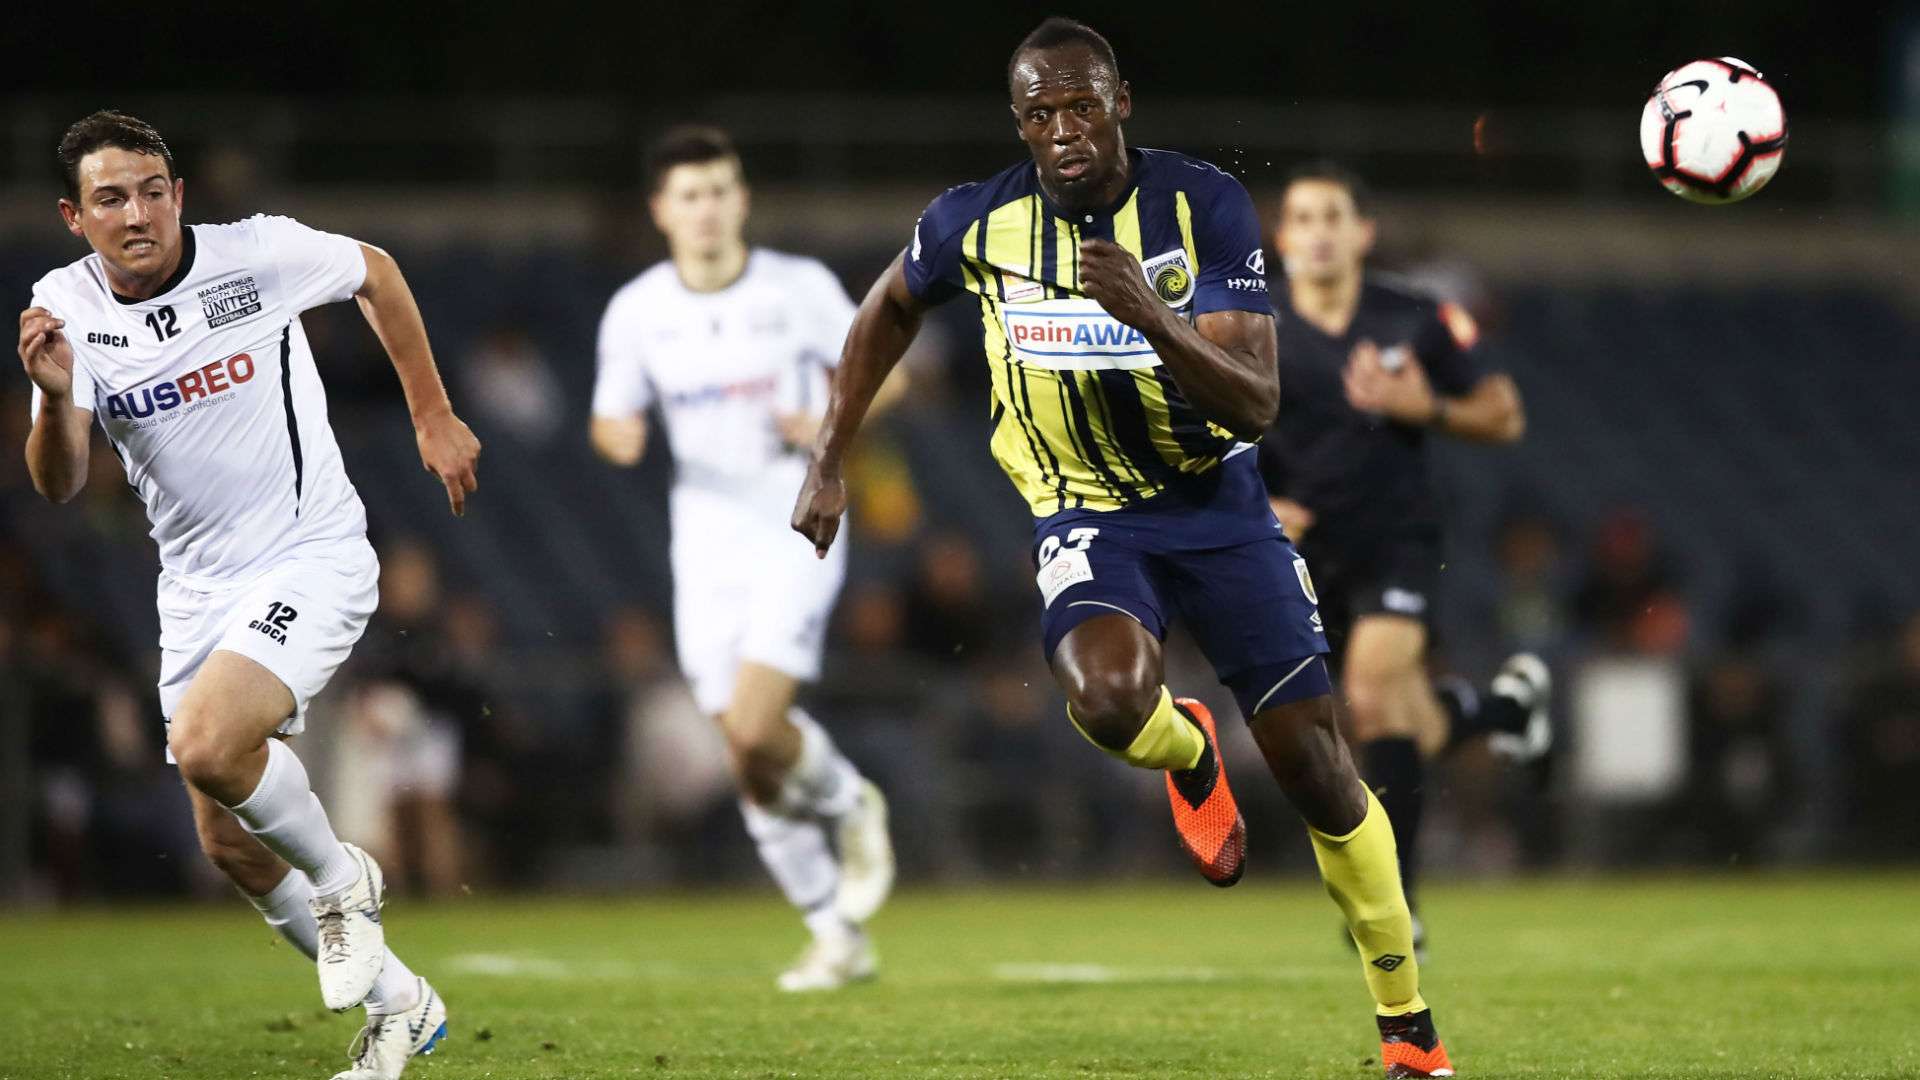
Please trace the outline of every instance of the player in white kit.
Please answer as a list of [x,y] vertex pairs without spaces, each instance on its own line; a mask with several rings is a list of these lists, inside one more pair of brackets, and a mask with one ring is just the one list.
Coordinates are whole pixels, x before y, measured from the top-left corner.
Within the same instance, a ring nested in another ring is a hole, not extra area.
[[676,468],[670,496],[674,618],[680,664],[701,710],[714,717],[728,744],[747,828],[768,870],[813,933],[812,943],[777,983],[787,991],[830,990],[874,974],[874,953],[863,927],[891,890],[894,868],[883,795],[842,756],[819,724],[793,704],[798,685],[818,677],[827,622],[845,573],[843,552],[823,562],[786,527],[792,489],[805,474],[807,447],[826,399],[828,367],[835,362],[854,309],[836,277],[816,261],[745,244],[747,195],[739,160],[724,134],[705,128],[679,128],[665,134],[648,152],[649,206],[672,254],[615,293],[600,324],[591,434],[597,451],[614,465],[631,466],[643,457],[649,408],[659,410]]
[[301,731],[307,706],[348,654],[376,606],[378,565],[365,536],[365,515],[330,429],[322,385],[298,316],[307,308],[355,297],[392,360],[406,393],[424,466],[444,484],[456,515],[473,489],[479,443],[452,410],[434,365],[421,317],[396,263],[383,251],[279,217],[258,216],[232,225],[181,225],[184,185],[158,132],[133,117],[102,111],[73,124],[60,144],[68,194],[58,204],[67,225],[94,253],[40,279],[20,320],[19,356],[35,388],[27,460],[37,491],[57,503],[76,496],[87,478],[91,424],[97,421],[146,507],[159,550],[160,699],[168,725],[167,746],[188,787],[202,849],[288,941],[317,962],[323,1001],[337,1011],[364,1004],[368,1016],[339,1080],[390,1080],[445,1035],[445,1003],[385,945],[381,870],[364,852],[337,839],[297,757],[283,739]]

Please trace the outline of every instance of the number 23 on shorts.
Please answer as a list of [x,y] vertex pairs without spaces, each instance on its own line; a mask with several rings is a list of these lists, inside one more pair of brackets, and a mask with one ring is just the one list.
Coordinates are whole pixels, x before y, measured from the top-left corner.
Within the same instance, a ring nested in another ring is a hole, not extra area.
[[1069,530],[1064,545],[1057,536],[1048,536],[1042,542],[1038,553],[1039,571],[1035,579],[1043,597],[1043,606],[1050,607],[1059,594],[1072,585],[1093,580],[1094,576],[1086,550],[1101,530],[1096,527],[1081,527]]

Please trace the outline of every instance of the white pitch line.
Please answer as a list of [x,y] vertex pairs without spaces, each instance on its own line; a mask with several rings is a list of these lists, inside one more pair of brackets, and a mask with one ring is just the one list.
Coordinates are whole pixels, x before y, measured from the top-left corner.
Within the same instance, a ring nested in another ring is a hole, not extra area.
[[[1202,966],[1126,966],[1091,963],[1016,961],[996,964],[989,969],[991,978],[1002,982],[1052,984],[1194,983],[1222,981],[1306,981],[1329,976],[1327,969],[1295,967],[1236,970]],[[445,967],[458,974],[549,981],[623,980],[646,979],[668,980],[693,977],[686,969],[663,961],[640,963],[620,960],[568,961],[546,956],[503,953],[465,953],[449,958]]]
[[642,978],[672,978],[682,974],[674,965],[663,963],[638,964],[616,960],[604,960],[580,963],[568,962],[546,957],[490,953],[470,953],[454,956],[446,963],[450,969],[463,974],[563,981],[602,979],[607,980]]
[[1201,966],[1187,967],[1116,966],[1094,963],[1023,962],[1004,962],[991,967],[991,975],[1000,981],[1057,984],[1088,984],[1156,982],[1202,982],[1226,980],[1291,981],[1313,978],[1325,973],[1302,968],[1273,968],[1254,971],[1233,971]]

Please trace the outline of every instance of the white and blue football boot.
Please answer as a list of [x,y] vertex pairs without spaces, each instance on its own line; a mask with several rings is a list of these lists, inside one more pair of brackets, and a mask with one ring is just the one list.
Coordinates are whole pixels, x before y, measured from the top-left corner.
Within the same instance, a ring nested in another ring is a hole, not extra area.
[[349,1050],[354,1063],[350,1069],[336,1074],[331,1080],[398,1080],[411,1058],[432,1053],[447,1033],[447,1010],[443,1000],[424,979],[417,979],[419,1000],[412,1008],[391,1014],[371,1014]]
[[318,949],[316,960],[324,1005],[333,1011],[343,1011],[364,1002],[385,964],[386,950],[381,910],[384,902],[384,878],[376,861],[356,845],[342,844],[360,868],[360,876],[344,890],[308,900],[317,924]]

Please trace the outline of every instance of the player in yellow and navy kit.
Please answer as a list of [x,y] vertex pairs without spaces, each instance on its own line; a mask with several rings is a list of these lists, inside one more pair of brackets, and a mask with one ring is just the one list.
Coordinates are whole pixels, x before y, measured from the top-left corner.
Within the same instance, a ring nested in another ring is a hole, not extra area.
[[[1138,767],[1164,770],[1180,842],[1206,878],[1222,886],[1238,881],[1244,865],[1245,827],[1227,784],[1211,716],[1199,702],[1174,698],[1164,685],[1161,643],[1170,618],[1182,617],[1241,706],[1274,776],[1306,820],[1320,870],[1361,951],[1389,1077],[1453,1075],[1420,990],[1389,820],[1358,775],[1337,729],[1311,580],[1270,509],[1251,448],[1279,409],[1276,345],[1256,214],[1241,184],[1208,164],[1179,154],[1128,148],[1121,131],[1133,104],[1106,39],[1080,23],[1049,18],[1018,46],[1007,69],[1013,112],[1032,158],[984,182],[952,188],[927,207],[906,250],[866,295],[850,330],[792,524],[826,556],[846,503],[842,459],[874,395],[933,305],[963,297],[978,306],[993,388],[991,449],[1036,515],[1034,554],[1048,656],[1075,725],[1094,744]],[[1196,933],[1191,920],[1175,913],[1165,923],[1169,937]]]

